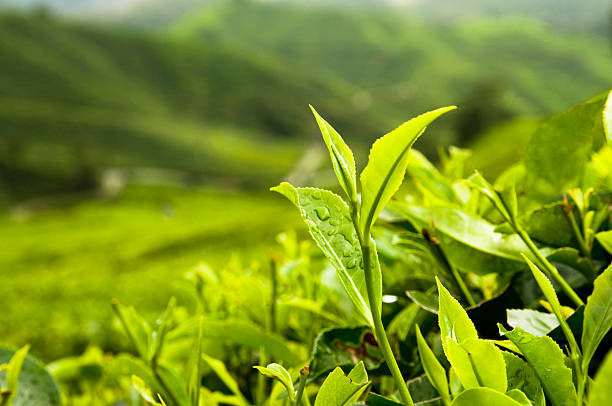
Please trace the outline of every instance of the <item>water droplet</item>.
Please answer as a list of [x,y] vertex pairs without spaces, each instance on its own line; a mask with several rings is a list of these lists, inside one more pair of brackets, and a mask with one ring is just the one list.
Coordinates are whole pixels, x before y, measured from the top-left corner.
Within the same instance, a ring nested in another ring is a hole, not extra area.
[[317,190],[316,190],[312,192],[312,195],[313,199],[317,199],[317,200],[321,199],[321,192]]
[[351,258],[347,264],[347,268],[352,269],[356,267],[357,265],[357,260],[356,258]]
[[315,213],[316,212],[318,218],[322,221],[323,221],[327,220],[330,216],[329,211],[327,208],[323,207],[319,207],[315,209]]

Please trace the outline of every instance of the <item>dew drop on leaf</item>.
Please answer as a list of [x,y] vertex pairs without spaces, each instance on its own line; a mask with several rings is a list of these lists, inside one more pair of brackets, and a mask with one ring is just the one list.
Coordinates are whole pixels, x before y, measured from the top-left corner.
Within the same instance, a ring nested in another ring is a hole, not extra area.
[[329,210],[325,207],[319,207],[315,209],[317,216],[321,221],[325,221],[326,220],[330,217]]

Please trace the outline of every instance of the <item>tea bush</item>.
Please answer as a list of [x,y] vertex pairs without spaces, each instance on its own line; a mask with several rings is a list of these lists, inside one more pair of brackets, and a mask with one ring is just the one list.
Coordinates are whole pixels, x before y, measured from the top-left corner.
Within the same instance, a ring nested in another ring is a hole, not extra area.
[[[508,168],[492,183],[480,173],[467,173],[469,151],[456,148],[442,151],[438,167],[411,147],[429,125],[455,108],[450,106],[420,115],[375,141],[367,164],[358,177],[354,156],[338,132],[313,109],[343,196],[328,190],[282,184],[271,189],[294,203],[315,245],[288,231],[278,237],[280,249],[271,255],[268,275],[231,267],[221,272],[202,264],[186,276],[186,297],[172,300],[153,324],[134,309],[115,300],[111,306],[130,346],[126,352],[107,356],[94,347],[81,356],[59,360],[46,366],[61,388],[66,405],[120,404],[124,405],[155,404],[182,406],[217,405],[312,405],[318,406],[369,405],[593,405],[606,404],[612,393],[612,357],[610,353],[612,313],[612,96],[608,92],[548,119],[533,133],[522,161]],[[2,360],[0,405],[32,404],[18,400],[33,382],[26,368],[19,374],[26,349]],[[42,404],[60,404],[58,396]]]

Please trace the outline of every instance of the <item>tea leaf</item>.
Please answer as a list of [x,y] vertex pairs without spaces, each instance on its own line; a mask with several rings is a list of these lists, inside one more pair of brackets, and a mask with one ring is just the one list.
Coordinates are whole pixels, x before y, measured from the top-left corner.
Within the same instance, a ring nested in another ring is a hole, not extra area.
[[326,145],[329,151],[335,173],[340,184],[350,201],[356,201],[357,197],[355,161],[352,152],[340,135],[333,127],[318,114],[314,107],[309,105],[315,117]]
[[504,234],[495,231],[495,226],[483,219],[468,213],[458,208],[448,207],[422,207],[393,202],[392,208],[407,218],[418,230],[424,229],[432,229],[431,231],[439,241],[440,245],[451,265],[459,269],[485,275],[491,273],[493,269],[496,273],[514,272],[524,268],[520,254],[529,252],[528,248],[517,234]]
[[512,327],[520,327],[525,331],[536,336],[544,336],[556,328],[559,324],[557,317],[553,314],[541,312],[530,309],[509,309],[505,312],[507,313],[507,323]]
[[293,385],[292,379],[289,373],[285,368],[278,364],[272,363],[265,367],[257,366],[254,367],[263,375],[277,380],[286,388],[288,395],[292,402],[294,401],[295,397],[295,391]]
[[603,113],[603,125],[605,133],[607,138],[608,144],[612,145],[612,92],[610,92],[607,98]]
[[451,339],[447,341],[447,347],[448,351],[447,358],[453,367],[463,386],[466,389],[483,386],[505,392],[507,388],[506,368],[502,352],[493,344],[488,341],[470,338],[459,344],[454,340]]
[[[360,315],[372,327],[373,321],[368,300],[360,243],[351,218],[350,210],[344,201],[338,196],[329,191],[312,188],[295,188],[290,184],[283,182],[272,190],[284,195],[298,208],[302,217],[308,228],[310,234],[317,244],[333,265],[346,292]],[[382,300],[382,279],[380,273],[380,269],[375,249],[373,249],[373,276],[377,299]]]
[[612,326],[612,263],[595,279],[593,292],[587,301],[584,311],[584,316],[582,337],[581,341],[583,353],[583,369],[587,370],[590,361],[600,343]]
[[[58,406],[62,405],[60,393],[58,387],[53,379],[46,369],[44,364],[32,356],[27,354],[27,346],[17,351],[0,348],[0,364],[12,364],[6,374],[10,376],[10,389],[17,390],[8,395],[12,398],[12,406]],[[2,399],[2,395],[0,395],[0,400],[8,401],[6,399]],[[9,376],[5,376],[8,381]]]
[[595,237],[606,251],[611,254],[612,254],[612,230],[607,230],[609,231],[603,231],[595,234]]
[[528,188],[530,192],[549,200],[559,195],[566,190],[577,185],[577,180],[581,175],[593,150],[602,145],[605,137],[602,124],[602,113],[608,94],[602,94],[586,102],[554,116],[542,124],[533,135],[525,151],[524,162],[527,172]]
[[532,406],[532,404],[528,397],[520,390],[518,389],[513,389],[506,392],[506,396],[510,397],[516,401],[520,404],[526,406]]
[[563,353],[557,344],[549,337],[536,337],[526,332],[519,328],[509,331],[505,330],[502,325],[498,325],[500,329],[500,333],[509,338],[521,351],[523,355],[532,367],[540,380],[548,398],[554,406],[576,405],[576,390],[573,384],[572,377],[572,371],[565,364]]
[[489,406],[493,405],[498,406],[523,406],[523,405],[505,394],[490,388],[482,387],[468,389],[462,392],[455,398],[451,404],[451,406]]
[[472,322],[466,312],[461,305],[446,289],[436,277],[439,299],[439,307],[438,320],[440,329],[442,345],[444,350],[448,358],[447,349],[447,341],[452,339],[459,344],[468,339],[478,338],[477,332]]
[[590,388],[589,399],[589,405],[594,406],[599,406],[609,404],[610,400],[610,388],[612,388],[612,351],[609,351],[599,369]]
[[401,185],[404,177],[410,156],[409,151],[416,140],[430,123],[443,114],[456,108],[455,105],[427,112],[405,123],[376,141],[371,148],[367,165],[360,176],[362,191],[362,199],[359,222],[361,234],[367,234],[377,217]]
[[363,392],[366,388],[368,383],[368,378],[363,363],[361,362],[354,367],[348,375],[345,375],[341,368],[337,367],[330,373],[321,386],[317,395],[314,406],[342,406],[356,400]]
[[202,358],[206,363],[233,394],[240,399],[243,405],[250,405],[240,390],[239,386],[235,379],[231,376],[226,367],[223,361],[216,359],[205,354],[202,354]]
[[422,335],[418,325],[416,325],[417,346],[421,363],[430,382],[434,386],[441,398],[443,398],[446,403],[450,403],[449,388],[448,389],[447,375],[445,370],[439,362],[432,350],[430,348]]
[[523,392],[529,399],[534,406],[545,406],[545,399],[543,389],[539,380],[533,368],[526,362],[517,356],[509,352],[502,352],[506,365],[506,374],[508,382],[508,391],[517,389]]

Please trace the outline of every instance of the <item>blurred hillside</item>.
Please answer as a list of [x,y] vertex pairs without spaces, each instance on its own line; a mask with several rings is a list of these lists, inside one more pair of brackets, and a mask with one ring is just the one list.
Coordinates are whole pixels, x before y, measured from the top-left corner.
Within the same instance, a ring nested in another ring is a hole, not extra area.
[[[317,2],[317,7],[303,7],[301,2],[202,1],[182,0],[176,2],[143,1],[123,2],[113,19],[90,21],[64,21],[41,9],[25,14],[8,13],[0,17],[0,123],[4,131],[0,141],[0,194],[5,202],[52,193],[94,188],[108,169],[161,168],[184,180],[262,189],[290,172],[309,139],[319,136],[306,104],[312,103],[352,144],[363,145],[417,113],[442,105],[459,104],[458,112],[436,126],[418,146],[431,156],[437,145],[467,145],[478,134],[498,123],[525,116],[540,116],[559,111],[609,87],[612,80],[612,58],[607,40],[601,35],[563,30],[563,22],[550,13],[551,25],[524,1],[513,8],[514,14],[529,10],[535,18],[513,18],[500,7],[494,8],[486,1],[472,1],[452,22],[432,15],[438,10],[453,9],[443,1],[432,1],[427,22],[397,10],[420,10],[426,3],[394,2],[396,8],[374,7],[371,1],[360,1],[361,7],[329,7],[329,2]],[[593,0],[581,4],[586,21],[604,6]],[[74,2],[46,2],[60,12],[77,9]],[[81,9],[108,10],[101,2],[79,2]],[[508,18],[491,19],[497,13]]]

